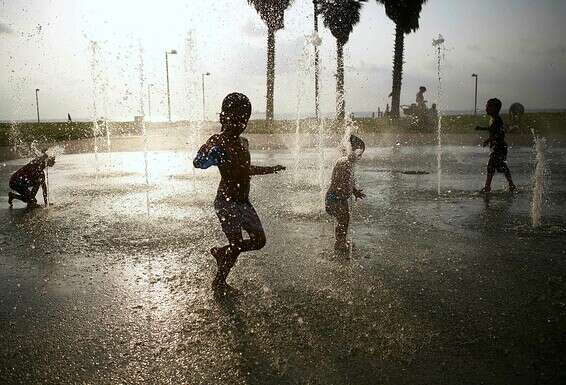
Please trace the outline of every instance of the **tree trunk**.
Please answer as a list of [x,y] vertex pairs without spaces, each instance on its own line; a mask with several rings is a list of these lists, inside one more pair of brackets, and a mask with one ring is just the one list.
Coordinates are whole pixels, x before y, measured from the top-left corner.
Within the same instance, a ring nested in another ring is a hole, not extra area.
[[275,31],[272,29],[268,29],[267,48],[267,83],[266,106],[266,123],[268,128],[271,128],[274,116],[274,91],[275,69]]
[[344,121],[345,113],[344,87],[344,72],[343,49],[344,45],[337,40],[337,61],[336,84],[336,119],[340,122]]
[[396,119],[400,117],[400,102],[402,78],[404,48],[404,33],[397,24],[396,30],[393,65],[392,97],[391,106],[391,116]]

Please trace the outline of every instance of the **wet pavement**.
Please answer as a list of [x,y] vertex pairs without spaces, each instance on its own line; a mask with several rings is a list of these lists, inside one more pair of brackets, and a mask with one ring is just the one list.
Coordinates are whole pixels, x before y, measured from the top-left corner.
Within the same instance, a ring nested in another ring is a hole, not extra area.
[[[264,224],[268,240],[265,249],[241,256],[228,281],[241,292],[218,300],[209,288],[216,266],[207,249],[225,242],[211,204],[219,177],[216,169],[193,171],[187,151],[150,151],[146,178],[143,152],[62,155],[49,175],[52,206],[29,211],[17,201],[10,211],[7,202],[7,179],[25,160],[8,161],[0,167],[0,377],[2,384],[137,384],[545,384],[566,382],[566,234],[566,148],[556,146],[547,152],[548,171],[542,227],[530,226],[531,179],[534,169],[534,155],[531,147],[511,147],[508,161],[519,191],[507,194],[503,176],[495,176],[494,192],[486,196],[476,192],[483,186],[487,150],[474,146],[447,146],[443,154],[442,194],[437,196],[436,149],[432,146],[369,147],[356,172],[368,199],[354,203],[351,236],[356,244],[350,256],[336,255],[333,250],[333,224],[322,209],[318,152],[306,150],[297,162],[289,151],[256,151],[251,155],[257,164],[285,164],[289,170],[278,175],[253,177],[251,198]],[[323,180],[327,180],[336,151],[326,150]]]

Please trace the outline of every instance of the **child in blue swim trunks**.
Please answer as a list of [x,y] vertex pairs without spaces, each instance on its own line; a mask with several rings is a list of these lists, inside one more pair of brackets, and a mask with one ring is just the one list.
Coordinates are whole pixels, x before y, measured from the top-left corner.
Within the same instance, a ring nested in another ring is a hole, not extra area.
[[362,139],[352,134],[349,139],[349,146],[352,149],[347,149],[345,155],[338,159],[333,169],[331,182],[325,198],[325,208],[327,213],[336,218],[337,223],[335,230],[335,250],[340,251],[345,251],[349,249],[349,244],[347,237],[350,215],[349,205],[348,200],[353,194],[357,200],[365,198],[363,191],[355,186],[354,169],[354,164],[360,159],[365,149],[365,144]]
[[[240,93],[231,93],[223,99],[220,117],[221,133],[212,135],[208,140],[199,150],[193,163],[196,168],[206,169],[211,166],[217,166],[220,172],[221,178],[214,204],[215,211],[220,221],[222,229],[228,240],[228,244],[220,247],[213,247],[210,251],[216,260],[218,268],[217,273],[212,285],[215,292],[224,294],[229,287],[226,282],[226,278],[234,265],[240,253],[260,249],[266,244],[266,237],[260,220],[249,199],[251,176],[270,174],[286,169],[282,166],[259,166],[251,165],[248,140],[240,136],[246,128],[251,114],[251,104],[248,98]],[[248,239],[243,238],[242,229],[249,235]]]

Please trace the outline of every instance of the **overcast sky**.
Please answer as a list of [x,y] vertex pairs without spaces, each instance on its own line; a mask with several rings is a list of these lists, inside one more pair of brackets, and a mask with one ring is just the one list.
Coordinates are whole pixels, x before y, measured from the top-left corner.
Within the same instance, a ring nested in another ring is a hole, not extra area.
[[[246,93],[251,99],[255,114],[265,110],[266,31],[256,12],[243,0],[177,0],[157,1],[123,0],[3,0],[0,4],[0,119],[33,119],[35,115],[35,89],[39,88],[41,115],[43,119],[65,119],[68,112],[76,119],[89,119],[95,113],[117,119],[131,119],[142,110],[148,115],[148,83],[154,84],[151,90],[151,110],[153,119],[164,119],[167,114],[165,86],[165,50],[176,49],[179,54],[170,56],[171,99],[173,119],[200,118],[202,114],[202,72],[212,73],[205,79],[207,116],[214,119],[224,94],[236,90]],[[452,110],[473,110],[473,72],[479,73],[479,106],[489,97],[501,97],[505,107],[518,100],[528,108],[566,108],[566,0],[479,0],[473,1],[429,0],[421,13],[420,30],[406,37],[402,103],[412,103],[419,85],[427,86],[429,103],[437,100],[436,56],[431,42],[440,32],[446,39],[441,108]],[[385,106],[391,85],[394,27],[377,1],[368,1],[362,10],[360,23],[356,26],[346,47],[346,103],[348,111],[374,111]],[[302,115],[313,115],[313,75],[309,66],[311,49],[305,46],[305,35],[312,33],[312,1],[296,0],[285,16],[286,28],[276,34],[276,67],[275,114],[295,114],[299,106]],[[321,109],[328,113],[334,111],[335,42],[321,24],[323,41],[321,48],[322,76]],[[98,42],[94,61],[92,52],[92,40]],[[141,79],[145,90],[140,93]]]

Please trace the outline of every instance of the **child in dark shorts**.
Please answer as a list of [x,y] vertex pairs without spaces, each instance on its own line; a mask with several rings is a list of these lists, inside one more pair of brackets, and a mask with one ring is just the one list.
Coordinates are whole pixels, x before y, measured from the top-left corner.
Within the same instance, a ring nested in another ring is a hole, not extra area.
[[[248,98],[240,93],[232,93],[227,95],[223,101],[220,115],[221,133],[212,135],[199,150],[193,162],[196,168],[206,169],[211,166],[217,166],[220,172],[221,178],[214,203],[214,207],[223,231],[229,243],[224,246],[211,248],[210,252],[216,260],[218,268],[216,276],[213,281],[212,286],[216,293],[225,294],[230,288],[226,281],[228,274],[235,264],[240,253],[262,249],[266,242],[266,237],[260,220],[249,199],[251,176],[270,174],[286,169],[282,166],[256,166],[251,164],[248,140],[240,136],[246,128],[251,114],[251,104]],[[242,229],[249,235],[248,239],[243,238]]]
[[325,197],[325,208],[327,213],[336,218],[337,224],[335,230],[335,250],[341,252],[348,250],[350,245],[347,239],[348,225],[349,227],[350,212],[348,200],[353,194],[357,199],[366,197],[362,190],[355,187],[354,168],[354,163],[360,159],[365,149],[365,143],[357,136],[351,135],[349,139],[348,148],[345,153],[345,155],[338,159],[333,169],[331,183]]
[[489,145],[491,149],[491,153],[489,159],[487,167],[487,175],[485,185],[481,192],[490,192],[492,179],[496,171],[504,174],[509,184],[509,191],[514,191],[516,188],[512,180],[511,174],[506,161],[508,149],[508,145],[505,141],[505,130],[503,121],[499,114],[502,104],[498,98],[488,99],[486,106],[486,112],[491,118],[491,123],[489,127],[476,127],[476,130],[489,131],[489,137],[483,143],[484,147]]
[[37,201],[35,197],[40,187],[42,187],[43,199],[46,206],[48,203],[48,195],[45,172],[44,171],[46,167],[52,167],[55,163],[55,158],[47,155],[43,154],[21,168],[12,175],[9,181],[9,187],[17,193],[9,192],[8,197],[9,206],[13,207],[13,200],[19,200],[27,204],[29,208],[37,205]]

